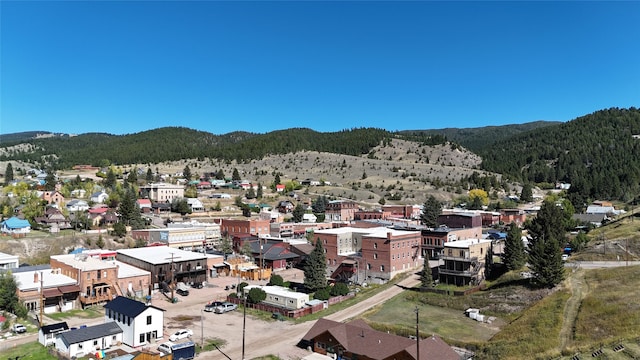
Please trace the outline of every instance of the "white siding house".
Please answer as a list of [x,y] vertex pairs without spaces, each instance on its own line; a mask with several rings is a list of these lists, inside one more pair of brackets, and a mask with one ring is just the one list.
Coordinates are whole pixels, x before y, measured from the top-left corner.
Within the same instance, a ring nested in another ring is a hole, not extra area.
[[163,338],[164,314],[164,310],[151,305],[147,305],[141,302],[124,297],[118,296],[113,300],[104,305],[105,313],[105,321],[115,321],[123,330],[122,342],[132,347],[136,347],[154,342],[159,338]]
[[114,322],[109,322],[103,324],[62,332],[56,337],[55,346],[57,350],[71,358],[79,358],[90,354],[94,354],[98,351],[109,348],[122,342],[123,330]]

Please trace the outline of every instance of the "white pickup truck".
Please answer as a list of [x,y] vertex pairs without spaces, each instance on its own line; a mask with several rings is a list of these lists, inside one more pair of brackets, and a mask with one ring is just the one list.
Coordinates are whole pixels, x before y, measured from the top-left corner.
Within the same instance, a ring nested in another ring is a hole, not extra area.
[[24,333],[28,330],[26,328],[24,325],[17,323],[13,325],[11,329],[12,331],[19,334]]

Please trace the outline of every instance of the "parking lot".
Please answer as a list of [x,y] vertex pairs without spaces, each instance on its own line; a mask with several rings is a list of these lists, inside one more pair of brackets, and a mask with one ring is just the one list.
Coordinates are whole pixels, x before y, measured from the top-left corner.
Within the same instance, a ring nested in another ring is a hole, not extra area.
[[[219,352],[211,352],[201,355],[208,359],[227,359],[227,355],[233,359],[242,359],[243,337],[246,358],[269,354],[275,354],[288,359],[300,358],[306,354],[306,350],[300,349],[295,346],[298,340],[297,336],[302,337],[311,324],[301,326],[285,321],[272,320],[268,321],[259,320],[248,316],[245,323],[241,307],[237,310],[222,314],[204,311],[205,304],[214,301],[225,301],[228,294],[235,292],[235,289],[224,290],[228,286],[236,285],[244,280],[231,277],[222,276],[211,280],[203,289],[190,289],[188,297],[174,294],[178,301],[174,303],[170,301],[168,297],[158,292],[152,297],[151,304],[165,310],[164,319],[164,337],[148,347],[154,349],[163,342],[167,341],[171,334],[180,329],[189,329],[193,331],[192,341],[201,344],[208,339],[215,338],[222,339],[227,343],[222,349],[226,356]],[[286,280],[301,279],[303,274],[298,270],[293,269],[277,273]],[[296,335],[284,339],[278,336],[286,332]],[[263,281],[245,281],[251,284],[267,284]],[[268,349],[271,344],[276,344],[272,350]],[[274,337],[269,341],[270,336]]]

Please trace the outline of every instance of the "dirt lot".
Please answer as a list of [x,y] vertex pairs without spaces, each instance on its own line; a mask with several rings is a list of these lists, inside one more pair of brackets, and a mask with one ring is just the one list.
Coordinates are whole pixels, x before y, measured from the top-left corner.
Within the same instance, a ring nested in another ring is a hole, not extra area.
[[[168,339],[169,335],[178,329],[187,328],[193,330],[194,334],[192,340],[197,343],[210,338],[218,338],[226,341],[226,345],[221,350],[232,359],[242,359],[243,315],[242,310],[223,314],[208,313],[203,311],[205,304],[211,301],[223,301],[232,290],[225,290],[225,286],[239,283],[238,279],[231,277],[222,277],[211,280],[209,286],[202,289],[190,289],[190,296],[182,297],[177,295],[179,302],[171,303],[160,292],[152,297],[152,304],[165,310],[165,330],[164,339],[158,341],[158,344]],[[312,322],[300,325],[295,325],[286,321],[264,321],[247,316],[245,330],[245,355],[247,359],[269,354],[277,355],[284,359],[300,359],[308,352],[295,345],[311,326]],[[206,359],[227,359],[224,355],[216,351],[206,353]],[[278,273],[286,280],[291,279],[298,270],[293,269]],[[303,276],[297,275],[298,279]]]

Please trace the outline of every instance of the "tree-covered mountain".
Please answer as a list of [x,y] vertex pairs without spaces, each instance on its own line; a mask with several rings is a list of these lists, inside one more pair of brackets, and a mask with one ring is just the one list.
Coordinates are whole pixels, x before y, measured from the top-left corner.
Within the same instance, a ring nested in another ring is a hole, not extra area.
[[526,182],[545,183],[565,182],[571,183],[570,194],[574,206],[581,207],[590,200],[599,199],[610,199],[631,200],[639,194],[640,168],[640,109],[632,107],[628,109],[612,108],[599,111],[559,125],[545,127],[520,134],[496,143],[480,151],[484,169],[508,175]]
[[552,126],[556,126],[563,123],[552,121],[536,121],[520,124],[514,124],[498,126],[491,126],[471,128],[449,128],[426,130],[416,130],[400,131],[399,134],[417,134],[421,133],[427,135],[444,137],[450,141],[457,143],[474,152],[478,152],[494,143],[498,143],[519,134],[545,127]]
[[[175,160],[212,158],[243,161],[253,159],[258,159],[271,154],[281,154],[306,150],[311,150],[351,155],[365,154],[385,140],[394,135],[383,129],[363,128],[323,133],[304,128],[298,128],[276,131],[264,134],[257,134],[246,132],[234,132],[222,135],[216,135],[206,132],[180,127],[166,127],[138,133],[125,135],[115,135],[100,133],[91,133],[67,137],[33,138],[28,140],[1,144],[6,150],[0,157],[3,161],[18,160],[59,169],[69,168],[78,164],[89,164],[97,166],[112,164],[158,163]],[[32,145],[27,151],[22,147],[10,147],[19,143],[27,143]]]

